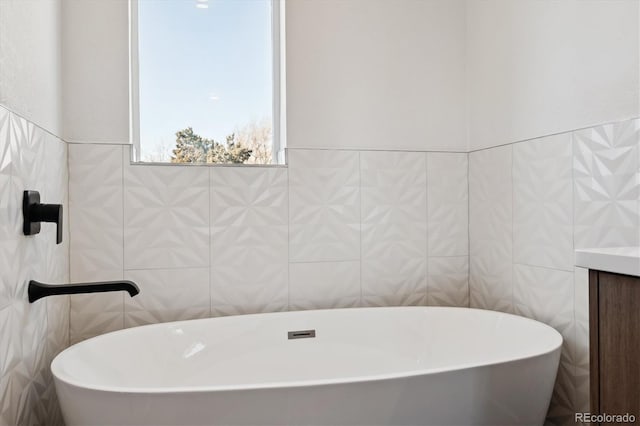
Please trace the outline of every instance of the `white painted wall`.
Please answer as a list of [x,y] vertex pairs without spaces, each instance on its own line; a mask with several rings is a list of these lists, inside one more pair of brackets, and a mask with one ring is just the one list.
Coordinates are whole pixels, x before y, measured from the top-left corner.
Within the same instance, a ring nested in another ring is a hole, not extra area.
[[[287,144],[293,148],[340,148],[467,151],[565,131],[640,115],[639,86],[638,0],[321,0],[286,1],[287,109]],[[128,58],[128,11],[126,0],[62,0],[64,138],[77,142],[129,142]],[[3,84],[2,99],[6,98],[8,84]]]
[[61,47],[59,34],[60,18],[60,0],[0,0],[0,104],[55,134],[60,135],[61,124],[60,101],[60,51]]
[[286,2],[287,94],[287,145],[294,148],[345,148],[465,151],[467,147],[465,117],[465,2],[461,0],[322,0],[296,0]]
[[573,0],[551,1],[527,0],[468,0],[467,5],[467,62],[469,83],[469,142],[471,150],[483,148],[633,117],[639,115],[639,17],[637,0]]
[[63,52],[62,59],[63,79],[62,77],[64,115],[63,120],[65,141],[77,142],[129,143],[129,47],[128,0],[62,0],[62,17],[64,25],[62,31]]

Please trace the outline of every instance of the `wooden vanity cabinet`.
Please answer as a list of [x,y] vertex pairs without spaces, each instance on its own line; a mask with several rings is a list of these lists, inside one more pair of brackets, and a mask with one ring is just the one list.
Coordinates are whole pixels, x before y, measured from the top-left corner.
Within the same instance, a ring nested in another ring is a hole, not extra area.
[[590,359],[590,410],[592,414],[619,414],[630,413],[640,420],[640,277],[629,276],[600,271],[589,270]]

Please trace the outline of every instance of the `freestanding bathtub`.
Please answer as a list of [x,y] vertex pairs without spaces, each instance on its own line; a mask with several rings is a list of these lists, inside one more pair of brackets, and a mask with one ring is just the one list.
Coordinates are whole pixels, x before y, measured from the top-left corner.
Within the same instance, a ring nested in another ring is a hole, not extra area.
[[497,312],[462,308],[396,307],[323,310],[249,315],[157,324],[114,332],[76,344],[58,355],[51,365],[66,425],[461,425],[543,425],[558,367],[562,337],[553,329],[536,321]]

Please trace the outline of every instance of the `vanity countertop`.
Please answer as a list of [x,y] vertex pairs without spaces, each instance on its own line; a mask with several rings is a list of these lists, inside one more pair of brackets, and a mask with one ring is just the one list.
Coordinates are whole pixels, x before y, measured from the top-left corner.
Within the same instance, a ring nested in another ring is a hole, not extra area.
[[640,247],[615,247],[613,248],[583,249],[575,250],[575,262],[576,266],[615,273],[636,276],[640,276]]

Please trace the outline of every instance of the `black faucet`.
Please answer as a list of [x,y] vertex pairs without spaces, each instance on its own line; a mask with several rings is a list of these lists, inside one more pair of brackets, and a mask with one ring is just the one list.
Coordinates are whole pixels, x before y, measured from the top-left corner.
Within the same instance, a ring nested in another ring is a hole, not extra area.
[[95,282],[66,284],[59,285],[53,284],[46,284],[31,280],[28,287],[28,297],[30,304],[41,298],[53,295],[78,294],[83,293],[105,292],[118,291],[127,291],[132,298],[139,293],[139,288],[134,282],[126,280],[118,281]]

